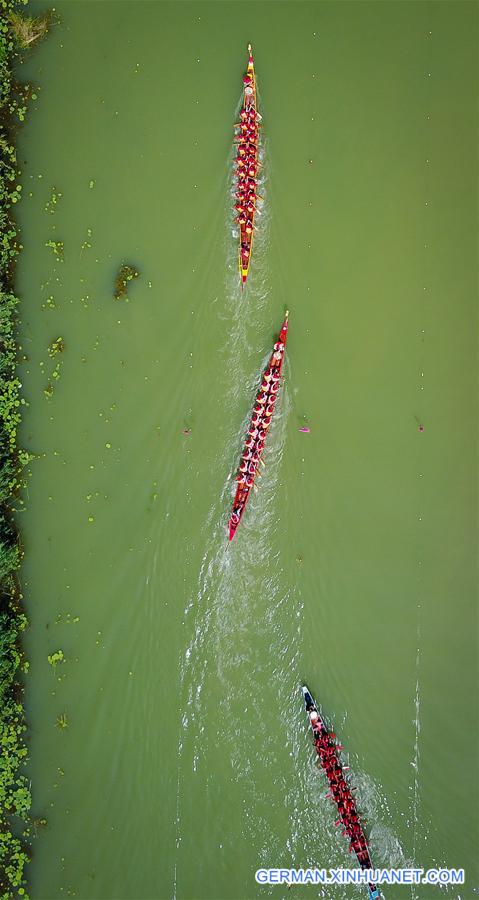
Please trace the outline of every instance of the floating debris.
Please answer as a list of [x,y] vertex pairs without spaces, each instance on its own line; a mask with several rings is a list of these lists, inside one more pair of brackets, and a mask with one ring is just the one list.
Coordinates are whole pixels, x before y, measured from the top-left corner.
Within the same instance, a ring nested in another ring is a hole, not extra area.
[[139,277],[139,271],[133,266],[129,264],[125,264],[120,266],[116,279],[114,297],[116,301],[124,297],[128,301],[127,294],[128,283]]
[[58,338],[51,342],[48,348],[49,357],[53,358],[59,353],[63,353],[65,348],[64,341],[62,337],[58,337]]

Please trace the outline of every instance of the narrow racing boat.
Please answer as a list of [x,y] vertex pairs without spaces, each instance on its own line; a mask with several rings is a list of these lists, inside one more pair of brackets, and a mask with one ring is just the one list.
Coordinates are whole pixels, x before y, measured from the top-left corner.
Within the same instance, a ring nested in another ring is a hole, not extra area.
[[267,366],[263,374],[261,385],[256,398],[246,440],[237,475],[237,488],[229,523],[229,541],[233,539],[247,503],[262,460],[262,455],[267,435],[272,419],[281,382],[281,376],[287,336],[289,311],[286,311],[284,320],[276,343]]
[[[305,705],[313,735],[313,739],[320,764],[326,774],[330,788],[329,795],[337,807],[339,816],[336,825],[342,824],[344,836],[348,838],[350,851],[356,854],[361,869],[371,869],[372,865],[370,857],[368,843],[359,819],[354,798],[350,788],[344,775],[344,770],[338,755],[341,746],[336,744],[334,734],[329,731],[321,716],[318,708],[308,688],[304,685],[302,689]],[[380,894],[376,885],[368,883],[370,900],[379,900]]]
[[259,140],[259,124],[261,117],[257,110],[255,70],[251,44],[247,47],[249,55],[247,71],[243,79],[244,87],[243,103],[240,111],[239,120],[235,127],[236,131],[235,139],[237,146],[235,177],[235,202],[236,220],[239,226],[239,269],[242,286],[246,283],[250,266],[258,198],[257,191]]

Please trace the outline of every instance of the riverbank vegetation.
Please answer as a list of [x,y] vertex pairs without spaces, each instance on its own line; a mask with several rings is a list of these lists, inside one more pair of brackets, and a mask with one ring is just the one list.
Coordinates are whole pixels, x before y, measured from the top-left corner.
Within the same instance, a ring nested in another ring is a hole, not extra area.
[[51,23],[51,12],[39,17],[33,17],[19,14],[14,10],[10,10],[9,19],[11,30],[17,46],[22,49],[27,49],[33,44],[37,42],[45,36]]
[[15,264],[21,247],[18,229],[12,217],[12,211],[21,194],[15,144],[16,130],[25,117],[27,102],[32,93],[30,85],[17,86],[13,77],[13,65],[18,51],[36,43],[49,29],[50,16],[37,19],[21,16],[22,5],[13,0],[0,0],[0,746],[0,897],[25,896],[25,865],[28,860],[27,842],[29,837],[31,797],[24,766],[27,757],[25,716],[22,699],[22,677],[29,667],[22,654],[21,637],[27,623],[22,608],[17,573],[22,553],[12,514],[15,500],[22,485],[23,471],[29,457],[18,445],[18,433],[22,408],[21,385],[16,372],[17,350],[15,332],[18,299],[14,292]]

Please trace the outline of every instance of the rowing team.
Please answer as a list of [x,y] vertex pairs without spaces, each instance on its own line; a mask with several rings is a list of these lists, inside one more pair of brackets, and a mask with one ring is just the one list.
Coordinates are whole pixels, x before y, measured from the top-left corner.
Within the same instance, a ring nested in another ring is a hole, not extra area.
[[239,131],[235,139],[239,144],[238,152],[240,156],[245,156],[248,150],[254,155],[257,151],[259,124],[258,120],[259,116],[253,106],[249,106],[248,109],[243,108],[240,113],[240,121],[234,125]]
[[257,154],[258,148],[256,143],[257,139],[256,137],[250,137],[247,141],[243,141],[239,144],[236,157],[237,171],[237,175],[240,180],[251,169],[255,174],[258,167]]
[[243,108],[240,113],[240,121],[234,125],[239,130],[236,139],[239,143],[248,143],[250,142],[256,145],[258,137],[259,125],[257,114],[254,107],[250,107],[248,112]]
[[236,202],[235,209],[237,213],[236,220],[239,224],[241,228],[247,235],[251,235],[253,230],[253,219],[256,208],[256,202],[259,197],[256,190],[256,181],[252,178],[247,178],[240,186],[235,195]]
[[283,342],[277,342],[274,347],[274,351],[270,365],[264,374],[260,389],[257,396],[243,454],[240,461],[238,473],[236,479],[239,485],[243,485],[249,489],[253,486],[255,476],[257,472],[266,437],[272,418],[277,394],[280,387],[280,374],[278,368],[281,363],[284,352],[284,346]]
[[239,161],[249,161],[256,162],[258,149],[256,137],[250,136],[247,140],[240,139],[241,141],[238,147],[236,161],[239,165]]
[[257,175],[258,165],[256,158],[243,158],[242,156],[238,156],[236,161],[237,165],[236,173],[238,182],[238,190],[241,190],[245,186],[244,183],[251,179],[255,180]]
[[330,740],[330,735],[322,730],[320,719],[316,710],[310,710],[310,717],[316,748],[322,767],[325,771],[331,788],[331,794],[337,806],[341,818],[336,821],[338,826],[342,820],[344,827],[343,834],[350,837],[350,852],[354,850],[361,865],[370,867],[370,858],[366,840],[361,827],[356,809],[355,802],[350,789],[344,778],[342,767],[337,757],[337,748]]

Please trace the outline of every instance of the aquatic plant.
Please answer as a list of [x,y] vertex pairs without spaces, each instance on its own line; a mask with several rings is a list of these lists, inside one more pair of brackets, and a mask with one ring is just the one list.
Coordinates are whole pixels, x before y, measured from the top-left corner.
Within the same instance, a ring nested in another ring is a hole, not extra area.
[[114,299],[118,300],[124,297],[126,298],[128,285],[132,280],[138,278],[140,273],[135,267],[129,264],[122,264],[119,269],[116,277],[115,284]]
[[42,310],[51,309],[56,309],[56,305],[55,300],[53,295],[50,295],[41,305]]
[[50,655],[47,656],[48,662],[54,669],[58,663],[65,661],[65,657],[63,652],[60,648],[60,650],[56,651]]
[[68,723],[67,713],[63,713],[58,716],[56,721],[56,725],[59,729],[63,730],[69,727],[69,721]]
[[59,361],[52,372],[52,378],[56,380],[60,379],[60,374],[62,363],[63,362]]

